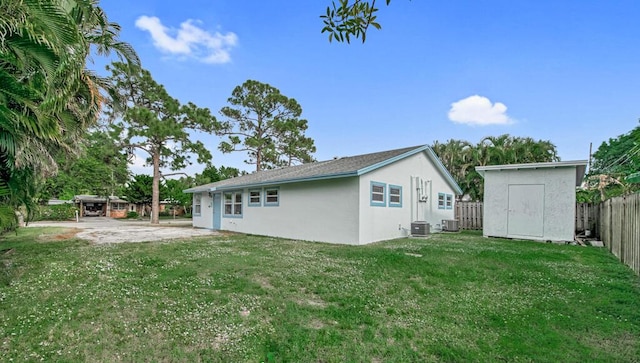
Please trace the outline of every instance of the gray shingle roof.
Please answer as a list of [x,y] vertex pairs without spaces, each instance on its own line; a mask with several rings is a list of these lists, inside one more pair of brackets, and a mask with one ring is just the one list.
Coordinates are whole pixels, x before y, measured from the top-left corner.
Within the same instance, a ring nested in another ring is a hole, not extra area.
[[316,162],[294,166],[262,171],[191,188],[185,190],[186,193],[228,189],[239,187],[246,187],[277,184],[311,180],[326,179],[359,175],[370,170],[366,169],[382,166],[396,158],[402,158],[429,148],[424,145],[348,157],[344,157],[326,161]]

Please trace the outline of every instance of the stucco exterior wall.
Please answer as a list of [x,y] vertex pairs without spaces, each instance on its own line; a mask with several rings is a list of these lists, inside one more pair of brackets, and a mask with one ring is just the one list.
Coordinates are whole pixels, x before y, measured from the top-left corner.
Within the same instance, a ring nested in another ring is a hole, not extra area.
[[198,216],[195,212],[192,216],[193,227],[202,228],[213,229],[213,208],[212,199],[206,191],[201,193],[194,193],[193,196],[194,213],[195,211],[195,199],[197,194],[201,194],[201,212]]
[[[241,218],[227,217],[222,216],[222,229],[232,231],[285,238],[334,243],[351,244],[358,244],[358,189],[359,185],[356,177],[287,184],[279,185],[279,206],[249,206],[248,189],[242,189],[243,195],[243,213]],[[264,191],[261,198],[264,204]]]
[[[574,237],[575,217],[575,189],[576,167],[565,167],[563,168],[551,168],[489,171],[485,171],[483,236],[522,238],[537,240],[566,241],[573,241]],[[509,233],[509,185],[544,185],[543,206],[543,232],[542,237],[528,237],[517,233],[512,225]]]
[[[411,222],[419,220],[428,222],[431,226],[431,232],[440,231],[442,219],[454,219],[455,192],[424,151],[365,174],[360,177],[359,186],[361,191],[359,203],[360,211],[359,225],[360,244],[364,244],[384,240],[409,236],[411,229]],[[386,184],[386,206],[379,206],[371,205],[371,182]],[[389,185],[402,186],[402,207],[389,207],[388,192]],[[444,193],[452,196],[452,204],[450,209],[438,209],[438,193]],[[427,200],[423,202],[418,201],[418,194],[416,188],[416,176],[424,181],[423,193],[427,196]]]

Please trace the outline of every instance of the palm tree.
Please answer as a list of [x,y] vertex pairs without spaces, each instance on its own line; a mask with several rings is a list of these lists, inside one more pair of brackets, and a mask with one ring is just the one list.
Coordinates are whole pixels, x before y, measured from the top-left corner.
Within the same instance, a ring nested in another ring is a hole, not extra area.
[[[72,155],[79,151],[78,146],[88,127],[96,122],[102,103],[100,88],[107,84],[86,69],[86,63],[93,45],[99,54],[106,54],[112,49],[122,57],[137,64],[139,60],[128,44],[117,41],[119,26],[114,23],[109,23],[104,13],[93,0],[5,0],[0,18],[0,159],[3,171],[0,183],[0,203],[15,205],[28,202],[16,197],[21,195],[28,199],[29,195],[10,188],[13,179],[18,178],[21,170],[31,171],[32,178],[24,179],[29,183],[35,183],[35,176],[55,173],[57,167],[51,154],[60,150]],[[25,190],[31,186],[23,185]]]

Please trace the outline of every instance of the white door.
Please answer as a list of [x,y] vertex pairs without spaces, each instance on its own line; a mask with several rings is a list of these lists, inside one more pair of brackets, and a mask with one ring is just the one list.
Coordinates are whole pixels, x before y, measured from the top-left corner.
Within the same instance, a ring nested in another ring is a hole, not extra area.
[[508,212],[507,231],[508,237],[526,236],[535,237],[543,237],[544,231],[544,184],[532,184],[530,185],[509,185],[508,194]]

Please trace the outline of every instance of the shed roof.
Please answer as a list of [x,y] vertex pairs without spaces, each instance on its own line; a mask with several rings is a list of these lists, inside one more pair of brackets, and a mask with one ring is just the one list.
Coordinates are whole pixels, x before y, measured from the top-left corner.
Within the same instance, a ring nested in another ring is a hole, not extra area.
[[561,168],[576,168],[576,186],[580,185],[584,177],[588,160],[575,160],[571,161],[548,162],[536,163],[514,164],[479,166],[475,168],[483,178],[485,176],[485,172],[490,171],[516,170],[531,169]]
[[428,145],[417,146],[335,159],[319,162],[314,162],[305,164],[262,171],[187,189],[183,192],[190,193],[233,189],[241,187],[252,187],[337,178],[357,176],[364,174],[423,151],[427,154],[437,168],[441,171],[443,176],[458,194],[462,193],[460,188],[433,151]]

